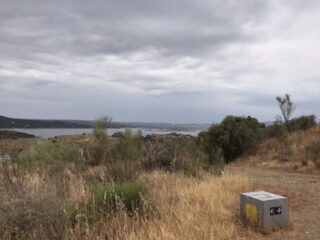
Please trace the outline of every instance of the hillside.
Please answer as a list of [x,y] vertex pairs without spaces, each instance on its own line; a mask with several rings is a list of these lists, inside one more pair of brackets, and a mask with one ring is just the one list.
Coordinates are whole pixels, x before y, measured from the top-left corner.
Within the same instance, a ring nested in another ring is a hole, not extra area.
[[243,157],[228,166],[225,170],[226,174],[231,176],[238,175],[244,177],[248,177],[256,192],[262,190],[276,193],[285,196],[289,197],[290,213],[290,226],[289,231],[280,231],[268,236],[265,236],[260,239],[304,239],[308,240],[319,239],[320,233],[320,224],[318,220],[318,214],[320,210],[320,193],[319,189],[320,175],[320,127],[318,126],[305,131],[298,131],[290,134],[284,139],[271,138],[261,143],[256,152],[248,156]]
[[91,126],[87,124],[71,122],[67,121],[59,120],[40,120],[22,119],[10,118],[2,116],[0,116],[0,128],[86,128],[91,127]]
[[[244,157],[237,162],[228,164],[222,176],[212,169],[208,169],[203,161],[199,161],[203,155],[199,151],[196,146],[195,138],[176,135],[157,136],[142,138],[129,132],[121,137],[112,138],[98,142],[93,136],[87,135],[60,137],[51,140],[39,139],[0,139],[0,148],[3,158],[15,157],[15,165],[0,165],[0,173],[3,177],[0,186],[3,190],[0,199],[0,218],[4,231],[0,232],[1,239],[8,239],[15,233],[18,239],[50,239],[54,234],[59,239],[163,239],[199,240],[204,239],[262,239],[317,239],[320,233],[318,214],[320,208],[319,177],[315,158],[310,157],[308,163],[304,163],[310,149],[320,138],[320,128],[316,127],[305,132],[296,132],[281,140],[269,139],[263,142],[254,154]],[[239,215],[239,193],[263,190],[289,197],[290,207],[290,228],[264,234],[254,227],[243,223]],[[134,212],[129,208],[136,203]],[[298,173],[292,171],[303,171],[306,173]],[[125,201],[130,198],[130,203]]]
[[5,130],[0,130],[0,139],[20,139],[31,138],[35,138],[35,136],[30,134],[13,131]]
[[260,145],[255,153],[251,155],[242,157],[234,163],[234,165],[249,166],[264,167],[262,168],[276,169],[299,172],[316,172],[320,171],[320,127],[318,126],[305,131],[299,131],[289,134],[287,138],[283,139],[272,138],[265,141]]

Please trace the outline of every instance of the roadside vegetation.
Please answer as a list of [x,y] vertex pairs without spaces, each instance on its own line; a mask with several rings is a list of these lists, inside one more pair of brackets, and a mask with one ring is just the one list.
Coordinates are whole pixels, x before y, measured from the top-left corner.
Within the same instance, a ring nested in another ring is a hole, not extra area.
[[238,215],[238,193],[253,190],[253,186],[246,177],[225,175],[224,168],[226,164],[246,164],[276,167],[280,166],[292,169],[313,169],[320,168],[320,132],[314,115],[291,118],[295,108],[289,95],[277,98],[281,113],[274,123],[267,126],[252,117],[228,116],[219,124],[213,124],[208,131],[201,132],[198,137],[186,136],[177,134],[144,136],[129,129],[122,133],[116,133],[110,138],[107,133],[111,120],[106,117],[97,120],[92,135],[54,138],[46,140],[10,141],[0,140],[0,153],[10,155],[10,159],[2,160],[0,168],[0,239],[7,239],[196,239],[244,239],[258,239],[260,233],[249,227],[242,224]]
[[90,136],[82,136],[71,142],[67,139],[40,140],[23,149],[9,161],[1,163],[0,174],[0,186],[2,194],[0,200],[0,234],[2,239],[198,239],[209,238],[213,235],[223,239],[240,239],[237,233],[241,226],[238,216],[238,193],[251,189],[251,184],[245,177],[229,176],[221,178],[221,172],[213,170],[215,161],[209,162],[206,154],[199,149],[196,138],[177,135],[144,137],[140,134],[128,130],[116,138],[107,137],[104,131]]
[[256,151],[251,154],[242,156],[237,159],[235,164],[241,166],[254,166],[302,172],[318,172],[320,169],[320,153],[319,155],[320,128],[316,120],[315,115],[309,115],[292,118],[292,114],[296,108],[291,99],[290,95],[287,94],[283,97],[277,97],[276,99],[280,107],[281,113],[272,124],[263,128],[261,132],[263,141],[257,145]]

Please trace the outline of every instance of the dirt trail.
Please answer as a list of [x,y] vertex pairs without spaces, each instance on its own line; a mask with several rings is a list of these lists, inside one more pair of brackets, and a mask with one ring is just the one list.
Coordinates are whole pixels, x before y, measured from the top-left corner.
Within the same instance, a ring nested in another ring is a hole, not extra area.
[[267,239],[283,239],[320,240],[320,175],[299,173],[281,172],[283,171],[246,167],[228,167],[226,170],[226,174],[238,174],[248,176],[254,184],[253,188],[256,191],[263,190],[286,196],[289,198],[290,217],[291,227],[292,231],[279,233],[275,233],[261,237]]

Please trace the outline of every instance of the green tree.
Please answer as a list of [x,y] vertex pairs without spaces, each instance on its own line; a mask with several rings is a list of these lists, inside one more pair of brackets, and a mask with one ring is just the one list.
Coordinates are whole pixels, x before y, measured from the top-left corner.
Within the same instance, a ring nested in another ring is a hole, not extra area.
[[220,125],[212,125],[209,130],[207,138],[207,143],[205,146],[210,155],[217,153],[217,149],[221,149],[223,153],[224,158],[227,163],[232,161],[243,154],[247,153],[255,149],[261,139],[261,133],[260,128],[264,127],[263,124],[260,124],[257,119],[250,117],[243,117],[227,116]]
[[108,156],[109,149],[108,148],[108,140],[107,129],[111,122],[111,118],[107,117],[103,117],[95,121],[93,132],[95,139],[95,144],[91,150],[92,152],[87,155],[89,155],[88,159],[88,163],[93,165],[97,165],[101,163],[102,161],[106,161]]
[[96,120],[94,126],[93,134],[94,134],[96,140],[100,142],[104,142],[106,141],[108,136],[107,135],[107,130],[109,126],[111,123],[111,118],[107,117],[103,117],[101,118]]

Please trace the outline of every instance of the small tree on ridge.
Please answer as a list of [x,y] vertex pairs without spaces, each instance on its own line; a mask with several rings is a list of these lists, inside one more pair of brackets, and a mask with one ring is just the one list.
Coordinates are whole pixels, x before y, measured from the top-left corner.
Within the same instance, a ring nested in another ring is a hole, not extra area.
[[288,130],[290,126],[289,125],[291,117],[295,109],[295,106],[291,100],[291,96],[289,94],[285,94],[285,96],[283,97],[279,97],[281,96],[276,97],[276,99],[279,105],[282,115],[283,119]]

